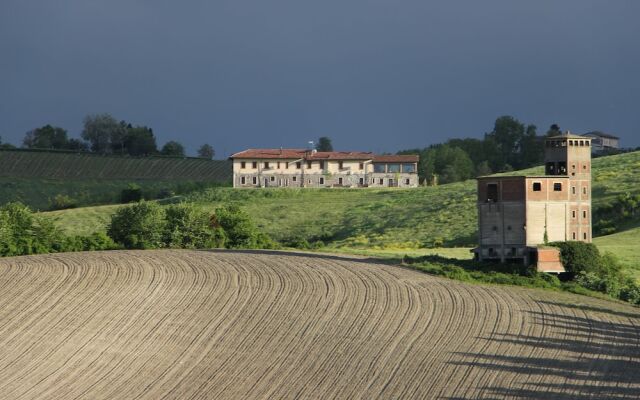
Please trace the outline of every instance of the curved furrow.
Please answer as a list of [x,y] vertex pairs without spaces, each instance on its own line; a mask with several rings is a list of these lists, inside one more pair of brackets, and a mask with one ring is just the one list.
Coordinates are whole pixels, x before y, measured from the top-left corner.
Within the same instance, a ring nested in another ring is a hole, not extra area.
[[546,398],[550,399],[635,398],[640,391],[640,311],[626,305],[562,293],[510,287],[471,285],[422,274],[405,268],[368,262],[356,257],[271,252],[159,250],[63,254],[0,259],[0,399],[55,398],[65,399],[250,398]]

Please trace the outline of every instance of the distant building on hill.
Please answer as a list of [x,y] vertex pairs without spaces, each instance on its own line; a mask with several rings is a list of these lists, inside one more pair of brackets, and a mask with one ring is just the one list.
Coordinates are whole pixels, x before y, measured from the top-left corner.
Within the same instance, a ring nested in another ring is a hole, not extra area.
[[339,151],[325,152],[301,149],[249,149],[232,155],[230,158],[233,162],[233,186],[237,188],[266,187],[379,187],[418,187],[417,163],[419,159],[417,155],[378,155],[368,152],[343,152]]
[[560,272],[564,271],[560,262],[558,249],[539,247],[546,242],[561,241],[577,241],[592,242],[591,209],[591,141],[589,137],[567,134],[546,138],[545,143],[545,176],[490,176],[478,178],[479,247],[475,251],[478,260],[516,261],[528,264],[537,264],[539,271]]
[[609,134],[598,131],[594,131],[581,135],[591,139],[591,148],[593,153],[606,153],[610,151],[615,151],[620,149],[620,141],[619,137]]

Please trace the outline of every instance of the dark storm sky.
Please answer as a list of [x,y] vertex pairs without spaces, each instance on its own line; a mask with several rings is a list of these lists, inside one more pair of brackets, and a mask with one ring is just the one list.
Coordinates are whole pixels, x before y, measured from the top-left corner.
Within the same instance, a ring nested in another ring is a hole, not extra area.
[[496,117],[506,114],[536,125],[541,133],[554,121],[575,133],[599,129],[620,136],[625,146],[640,146],[640,0],[455,1],[397,0],[232,0],[226,1],[60,0],[54,1],[0,0],[0,137],[18,145],[27,130],[49,123],[61,126],[77,137],[85,114],[107,112],[132,123],[152,126],[161,143],[174,138],[184,143],[191,154],[204,141],[213,144],[220,156],[249,147],[304,147],[308,141],[324,135],[330,136],[338,149],[385,151],[428,145],[452,137],[478,137],[490,130]]

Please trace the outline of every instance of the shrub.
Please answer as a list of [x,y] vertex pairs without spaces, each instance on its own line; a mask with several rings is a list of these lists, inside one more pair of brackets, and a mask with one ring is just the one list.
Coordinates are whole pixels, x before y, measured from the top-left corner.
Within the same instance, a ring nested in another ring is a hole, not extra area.
[[142,190],[138,185],[133,184],[129,184],[127,188],[123,189],[121,192],[121,203],[125,204],[135,202],[139,202],[143,199],[143,195]]
[[62,194],[57,194],[51,202],[51,210],[60,210],[73,208],[77,207],[77,201],[69,196]]
[[226,236],[221,228],[215,228],[211,226],[210,216],[206,213],[198,210],[192,205],[179,204],[167,207],[165,211],[165,218],[166,222],[163,237],[163,242],[167,247],[180,248],[205,248],[224,247]]
[[0,256],[26,255],[49,252],[63,237],[55,227],[52,221],[44,217],[36,215],[26,206],[20,203],[10,203],[0,208]]
[[130,206],[120,207],[112,217],[107,232],[109,237],[115,242],[123,246],[128,249],[148,249],[161,247],[163,244],[163,235],[165,228],[164,212],[157,204],[143,201]]
[[589,272],[600,273],[602,268],[600,254],[595,244],[575,241],[571,241],[567,242],[558,242],[550,243],[551,246],[560,248],[561,260],[565,268],[570,275],[572,277],[581,272]]
[[242,248],[265,249],[278,247],[276,243],[264,233],[259,232],[248,214],[240,209],[237,205],[230,205],[217,208],[211,218],[211,223],[213,227],[222,229],[226,236],[225,248]]

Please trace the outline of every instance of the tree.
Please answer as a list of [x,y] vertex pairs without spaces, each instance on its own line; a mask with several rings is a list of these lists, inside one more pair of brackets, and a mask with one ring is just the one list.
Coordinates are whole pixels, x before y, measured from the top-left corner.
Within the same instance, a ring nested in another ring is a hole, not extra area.
[[476,166],[476,177],[485,176],[492,174],[492,171],[489,165],[488,161],[485,160]]
[[319,151],[324,152],[328,152],[333,151],[333,148],[330,137],[323,137],[325,136],[318,138],[318,142],[316,146],[316,150]]
[[497,152],[492,167],[495,170],[503,170],[506,164],[515,165],[518,163],[518,155],[520,151],[520,144],[525,132],[525,126],[516,119],[510,116],[500,116],[495,122],[493,131],[485,136],[495,144]]
[[115,153],[126,154],[126,141],[127,135],[132,126],[124,121],[120,121],[117,127],[114,126],[114,129],[110,133],[110,143],[112,151]]
[[200,158],[211,159],[215,156],[215,151],[211,145],[207,144],[203,144],[198,150],[198,155]]
[[220,228],[211,227],[210,216],[207,212],[199,210],[193,205],[182,204],[168,206],[165,211],[165,217],[166,223],[164,233],[164,242],[167,247],[174,248],[202,248],[223,247],[225,239],[224,231]]
[[89,149],[89,145],[85,142],[79,139],[73,138],[72,138],[68,140],[67,149],[76,151],[81,152],[87,152]]
[[524,136],[521,139],[519,147],[520,149],[520,156],[517,163],[513,167],[520,168],[525,168],[530,166],[542,164],[544,160],[544,141],[542,137],[537,136],[536,130],[536,126],[531,124],[527,126]]
[[82,138],[90,143],[92,152],[107,154],[112,151],[111,141],[112,137],[118,135],[122,127],[118,121],[113,116],[106,114],[87,115],[84,120],[84,127],[81,136]]
[[165,227],[164,210],[156,203],[142,201],[133,205],[119,208],[111,218],[107,233],[113,240],[128,249],[146,249],[162,247],[163,243],[163,236]]
[[163,146],[161,150],[161,154],[167,156],[175,156],[184,157],[185,155],[185,151],[183,145],[176,141],[169,141]]
[[2,143],[2,139],[0,136],[0,149],[15,149],[15,146],[9,143]]
[[51,149],[64,149],[68,148],[69,141],[67,136],[67,132],[65,129],[48,125],[34,129],[26,133],[23,142],[24,147],[28,148]]
[[140,126],[132,127],[128,124],[126,134],[124,138],[124,148],[126,153],[133,156],[148,156],[157,153],[157,148],[156,139],[151,128],[144,126]]
[[548,137],[558,136],[562,134],[562,132],[559,126],[560,125],[553,123],[555,124],[552,124],[546,134],[547,138]]

